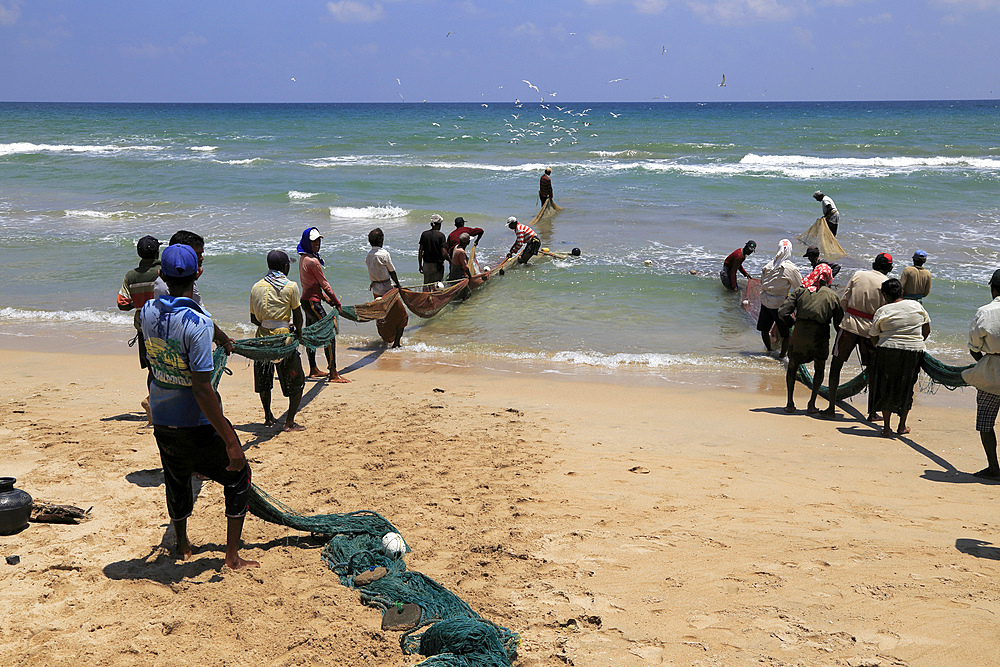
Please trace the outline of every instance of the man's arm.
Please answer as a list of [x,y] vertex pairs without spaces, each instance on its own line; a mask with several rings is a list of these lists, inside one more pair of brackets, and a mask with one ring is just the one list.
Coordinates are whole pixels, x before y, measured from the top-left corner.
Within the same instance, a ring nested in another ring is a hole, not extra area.
[[738,267],[738,269],[743,275],[749,279],[753,277],[744,269],[743,262],[745,261],[745,257],[744,260],[739,262]]
[[222,407],[214,390],[211,385],[211,372],[192,372],[192,389],[197,402],[203,413],[224,441],[230,462],[226,470],[237,471],[246,466],[246,459],[237,436],[232,426],[223,414]]
[[133,309],[134,305],[131,298],[127,280],[123,282],[122,287],[117,296],[117,306],[119,310],[126,311]]
[[231,355],[233,350],[233,341],[226,333],[221,330],[218,325],[213,322],[214,331],[213,332],[213,340],[220,345],[226,350],[227,355]]
[[301,344],[303,322],[303,316],[301,307],[297,307],[292,310],[292,319],[293,331]]
[[423,253],[424,249],[422,243],[418,245],[418,272],[423,273]]
[[395,270],[390,270],[389,273],[391,279],[397,289],[402,289],[396,274]]

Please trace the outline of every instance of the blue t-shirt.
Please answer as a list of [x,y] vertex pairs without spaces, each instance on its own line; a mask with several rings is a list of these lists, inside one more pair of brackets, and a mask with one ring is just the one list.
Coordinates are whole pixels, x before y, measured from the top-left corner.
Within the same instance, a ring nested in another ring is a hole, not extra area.
[[154,378],[149,387],[149,401],[153,423],[162,426],[189,427],[209,424],[193,393],[191,372],[211,372],[213,368],[213,341],[214,327],[209,314],[204,311],[192,299],[167,295],[148,301],[140,312],[140,321],[147,348],[147,356]]

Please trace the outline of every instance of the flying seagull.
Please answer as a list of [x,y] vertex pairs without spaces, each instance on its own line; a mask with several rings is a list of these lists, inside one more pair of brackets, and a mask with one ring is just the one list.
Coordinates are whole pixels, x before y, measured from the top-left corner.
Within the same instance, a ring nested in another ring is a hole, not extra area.
[[540,92],[537,86],[533,85],[530,81],[526,80],[521,81],[527,84],[529,88],[533,89],[537,92]]
[[726,79],[724,74],[723,73],[721,83],[718,84],[718,87],[726,87]]
[[617,78],[605,82],[609,84],[619,82],[625,80],[629,80],[626,78]]

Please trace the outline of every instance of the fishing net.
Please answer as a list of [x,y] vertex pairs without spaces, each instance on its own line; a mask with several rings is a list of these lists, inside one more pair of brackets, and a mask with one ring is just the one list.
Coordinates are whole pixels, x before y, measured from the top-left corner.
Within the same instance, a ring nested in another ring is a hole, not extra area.
[[343,317],[355,322],[363,322],[384,319],[392,307],[396,302],[398,295],[398,289],[393,288],[380,297],[372,301],[363,304],[351,306],[342,306],[340,313]]
[[430,318],[436,314],[449,303],[464,292],[468,287],[469,283],[468,279],[462,279],[442,290],[435,289],[426,291],[415,289],[404,288],[400,290],[399,294],[402,301],[410,311],[422,318]]
[[[342,584],[359,591],[361,602],[385,612],[405,604],[417,604],[421,610],[421,620],[417,627],[401,636],[400,645],[404,653],[428,656],[420,665],[436,667],[511,667],[521,638],[516,633],[485,620],[460,598],[432,579],[418,572],[408,571],[403,558],[390,558],[382,552],[381,539],[388,532],[400,532],[380,515],[369,510],[345,514],[301,515],[252,484],[250,512],[265,521],[330,537],[321,554],[322,561],[339,576]],[[383,566],[387,572],[382,578],[355,586],[356,575]]]
[[808,246],[814,246],[818,247],[823,258],[833,261],[847,256],[847,254],[830,230],[824,217],[820,217],[806,231],[796,237]]
[[[921,363],[921,368],[935,385],[940,385],[952,390],[969,385],[962,377],[961,372],[975,365],[953,366],[945,364],[932,356],[925,353]],[[837,391],[838,399],[851,397],[866,389],[868,384],[867,370],[863,369],[858,375],[845,383],[840,384]],[[798,379],[811,389],[813,385],[813,377],[804,364],[798,368]],[[830,397],[827,385],[820,385],[819,394],[825,398]]]

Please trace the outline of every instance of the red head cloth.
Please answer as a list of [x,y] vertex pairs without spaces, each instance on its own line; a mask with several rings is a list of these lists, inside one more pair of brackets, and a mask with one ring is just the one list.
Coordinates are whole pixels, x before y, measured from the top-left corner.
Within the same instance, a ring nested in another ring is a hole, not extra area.
[[811,292],[815,292],[821,284],[829,285],[832,281],[832,271],[829,265],[825,263],[819,263],[807,277],[803,279],[802,285]]

